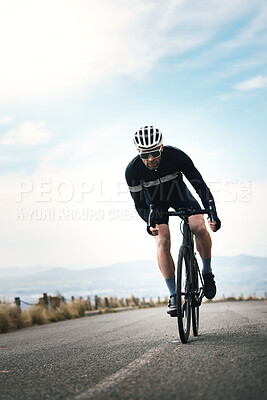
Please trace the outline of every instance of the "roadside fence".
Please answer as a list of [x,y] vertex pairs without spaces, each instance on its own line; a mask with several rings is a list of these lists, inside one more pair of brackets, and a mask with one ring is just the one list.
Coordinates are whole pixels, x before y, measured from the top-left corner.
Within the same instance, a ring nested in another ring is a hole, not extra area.
[[156,301],[152,297],[148,299],[144,297],[141,299],[132,295],[132,296],[128,298],[106,297],[102,297],[95,295],[92,300],[90,296],[85,299],[82,297],[77,297],[71,296],[71,299],[67,299],[63,296],[59,294],[54,296],[48,295],[47,293],[43,293],[43,296],[39,298],[38,303],[31,303],[23,300],[19,297],[15,297],[14,302],[9,302],[5,300],[0,300],[0,304],[11,305],[15,305],[21,313],[22,304],[29,306],[44,306],[50,310],[54,310],[58,308],[62,305],[70,302],[74,302],[81,301],[86,303],[86,311],[110,311],[115,309],[130,308],[145,308],[158,306],[168,303],[168,297],[161,298],[159,295]]

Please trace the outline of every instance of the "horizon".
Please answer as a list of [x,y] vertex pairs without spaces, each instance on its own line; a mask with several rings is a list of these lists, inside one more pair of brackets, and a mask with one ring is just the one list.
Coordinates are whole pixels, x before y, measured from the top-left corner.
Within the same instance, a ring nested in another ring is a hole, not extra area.
[[[12,268],[0,270],[1,284],[0,302],[18,297],[24,301],[31,303],[45,293],[52,295],[59,293],[66,298],[76,297],[113,296],[127,297],[134,293],[137,297],[147,297],[168,296],[168,290],[158,268],[156,261],[151,259],[125,263],[118,263],[100,268],[73,269],[62,267],[52,268],[48,266],[36,268]],[[217,295],[215,299],[232,296],[251,296],[266,297],[266,272],[267,258],[241,255],[232,257],[216,257],[213,270],[217,284]]]
[[[211,235],[213,243],[212,254],[230,256],[247,253],[253,256],[267,257],[266,231],[267,211],[260,203],[267,195],[266,165],[267,45],[267,5],[265,0],[227,0],[222,4],[216,0],[196,1],[132,0],[130,8],[123,0],[85,1],[51,2],[11,0],[0,6],[0,38],[2,53],[0,69],[0,141],[1,227],[0,236],[1,256],[0,269],[33,267],[39,265],[64,266],[88,263],[96,268],[120,262],[156,258],[155,242],[147,233],[145,224],[137,214],[124,177],[125,167],[136,154],[132,135],[141,126],[153,124],[162,131],[164,144],[180,148],[191,157],[214,196],[219,217],[222,222],[221,230]],[[181,240],[178,221],[170,221],[173,255],[176,260]],[[192,194],[199,200],[193,188]]]
[[[157,268],[157,263],[156,259],[150,258],[152,259],[138,259],[130,261],[119,261],[111,264],[107,264],[98,266],[88,266],[84,262],[84,266],[78,265],[69,265],[65,266],[59,265],[55,266],[45,265],[37,265],[22,267],[24,266],[18,266],[6,267],[0,268],[0,275],[2,270],[17,270],[21,269],[22,270],[27,269],[31,270],[38,269],[38,274],[42,270],[60,269],[64,269],[77,272],[82,271],[94,269],[109,268],[122,264],[135,264],[145,262],[154,262]],[[267,259],[267,257],[257,256],[246,254],[239,254],[231,256],[227,255],[216,255],[212,257],[213,259],[226,258],[230,259],[246,257],[247,258],[263,259]],[[197,259],[200,264],[199,255],[197,253]],[[216,269],[216,263],[213,268]],[[177,261],[175,260],[175,266]]]

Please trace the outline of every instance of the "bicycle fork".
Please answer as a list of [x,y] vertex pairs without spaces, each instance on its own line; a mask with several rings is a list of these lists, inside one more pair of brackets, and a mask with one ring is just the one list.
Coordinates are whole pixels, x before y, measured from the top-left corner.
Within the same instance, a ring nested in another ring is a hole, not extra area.
[[[188,277],[190,298],[190,304],[193,306],[200,306],[202,302],[202,300],[204,296],[204,288],[203,290],[204,284],[203,279],[201,274],[199,268],[194,252],[194,247],[193,238],[192,236],[191,241],[192,239],[191,246],[188,246],[189,255],[190,259],[190,276]],[[199,281],[200,284],[198,286],[198,277],[200,278]]]
[[[204,284],[202,276],[200,272],[199,267],[196,261],[195,262],[195,276],[197,277],[199,276],[201,284],[199,286],[195,292],[195,301],[197,306],[200,306],[202,302],[202,300],[204,296]],[[194,258],[195,260],[195,257]]]

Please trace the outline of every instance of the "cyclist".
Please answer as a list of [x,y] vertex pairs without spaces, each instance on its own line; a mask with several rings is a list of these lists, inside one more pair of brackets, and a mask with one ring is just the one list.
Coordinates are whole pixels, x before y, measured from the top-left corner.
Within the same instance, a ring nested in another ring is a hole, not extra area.
[[[212,194],[190,158],[180,149],[170,146],[163,146],[162,131],[152,126],[143,126],[134,135],[134,143],[139,153],[127,166],[125,174],[127,183],[137,211],[140,217],[147,223],[150,204],[154,204],[156,208],[156,226],[147,228],[148,233],[155,237],[157,248],[157,259],[160,270],[165,280],[170,293],[167,313],[173,316],[177,314],[176,299],[175,274],[174,262],[170,252],[170,232],[168,224],[168,216],[162,213],[170,208],[176,209],[183,207],[198,209],[200,205],[190,192],[183,180],[183,174],[194,188],[202,201],[204,208],[208,208],[209,199],[214,201]],[[203,215],[189,216],[189,225],[196,238],[196,246],[203,263],[202,273],[204,282],[204,293],[207,299],[215,298],[216,286],[211,267],[211,239],[206,227]],[[208,221],[211,230],[215,232],[220,229],[221,223],[218,217],[214,222]]]

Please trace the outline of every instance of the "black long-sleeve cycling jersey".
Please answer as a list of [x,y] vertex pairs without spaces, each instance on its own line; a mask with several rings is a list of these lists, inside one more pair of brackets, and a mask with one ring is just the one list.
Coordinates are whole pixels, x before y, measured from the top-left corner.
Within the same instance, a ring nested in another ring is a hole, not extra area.
[[184,190],[185,184],[183,181],[183,174],[192,185],[201,199],[204,208],[208,208],[208,204],[209,200],[214,200],[210,191],[198,170],[197,170],[189,156],[179,149],[171,146],[164,146],[159,166],[154,170],[150,170],[137,155],[127,166],[125,174],[127,183],[137,211],[141,218],[147,222],[150,204],[155,204],[158,209],[167,209],[171,207],[175,208],[179,207],[181,203],[186,204],[186,199],[182,198],[185,192]]

